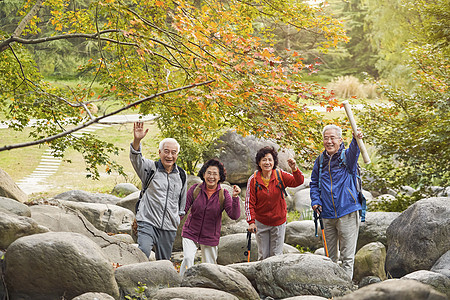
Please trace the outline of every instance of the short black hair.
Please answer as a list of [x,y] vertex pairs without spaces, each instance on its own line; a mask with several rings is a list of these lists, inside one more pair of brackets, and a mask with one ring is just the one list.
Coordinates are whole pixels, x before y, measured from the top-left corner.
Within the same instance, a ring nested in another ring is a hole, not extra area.
[[270,153],[272,155],[274,162],[273,170],[274,169],[276,169],[278,164],[278,156],[277,151],[273,148],[275,147],[267,146],[262,148],[257,152],[257,153],[255,158],[257,167],[259,171],[261,171],[261,167],[259,165],[260,162],[265,155]]
[[226,179],[226,171],[224,165],[218,159],[214,158],[209,160],[201,167],[201,168],[198,174],[198,176],[203,182],[205,181],[204,176],[205,173],[208,167],[213,166],[214,166],[218,167],[220,176],[219,183],[224,182]]

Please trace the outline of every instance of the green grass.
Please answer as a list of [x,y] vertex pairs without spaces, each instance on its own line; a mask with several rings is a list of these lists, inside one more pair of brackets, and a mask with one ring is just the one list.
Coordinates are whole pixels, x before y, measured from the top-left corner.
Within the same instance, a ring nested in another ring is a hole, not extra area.
[[[53,185],[53,188],[49,191],[35,195],[31,195],[30,198],[39,197],[50,197],[69,190],[78,189],[93,192],[110,192],[116,184],[126,182],[131,182],[138,185],[139,181],[129,161],[129,145],[133,138],[132,133],[133,127],[132,123],[113,125],[113,126],[97,130],[94,133],[104,140],[112,143],[118,147],[122,148],[118,156],[111,157],[117,162],[122,165],[127,176],[126,178],[116,173],[106,174],[104,170],[99,169],[101,175],[99,180],[93,180],[86,177],[85,164],[82,155],[72,149],[67,150],[63,159],[72,161],[70,162],[62,162],[59,167],[57,172],[46,179],[47,183]],[[42,155],[48,146],[37,146],[21,148],[0,152],[0,168],[9,174],[15,182],[31,174],[39,164]],[[147,137],[143,140],[142,145],[145,156],[154,159],[158,157],[157,153],[159,137],[156,125],[147,122],[146,124],[150,129]],[[30,140],[28,137],[29,128],[25,128],[24,132],[16,132],[11,129],[0,129],[0,139],[3,145],[8,145],[15,144]]]

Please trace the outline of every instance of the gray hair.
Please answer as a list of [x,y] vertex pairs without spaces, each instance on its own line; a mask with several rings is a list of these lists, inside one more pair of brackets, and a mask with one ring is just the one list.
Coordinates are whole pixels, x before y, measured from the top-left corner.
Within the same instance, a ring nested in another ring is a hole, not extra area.
[[325,132],[329,130],[336,130],[337,134],[338,134],[339,138],[342,138],[342,129],[339,127],[333,124],[329,125],[326,125],[323,129],[322,135],[324,136]]
[[176,144],[177,148],[177,153],[181,152],[180,151],[180,146],[176,139],[172,138],[166,138],[162,140],[159,144],[159,150],[162,151],[164,147],[164,146],[167,142],[171,142]]

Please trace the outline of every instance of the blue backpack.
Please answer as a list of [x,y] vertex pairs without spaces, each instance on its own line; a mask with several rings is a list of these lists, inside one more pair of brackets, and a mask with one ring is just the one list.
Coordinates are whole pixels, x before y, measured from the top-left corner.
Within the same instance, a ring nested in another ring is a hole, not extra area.
[[[365,222],[365,217],[367,208],[366,199],[362,192],[362,188],[361,169],[358,163],[357,162],[357,166],[355,174],[353,174],[352,170],[347,166],[345,152],[343,149],[341,152],[340,159],[340,163],[341,167],[343,165],[351,175],[354,175],[355,180],[358,200],[361,205],[362,208],[361,213],[361,222]],[[323,153],[321,153],[319,157],[319,179],[318,184],[319,196],[321,193],[321,179],[323,163]]]

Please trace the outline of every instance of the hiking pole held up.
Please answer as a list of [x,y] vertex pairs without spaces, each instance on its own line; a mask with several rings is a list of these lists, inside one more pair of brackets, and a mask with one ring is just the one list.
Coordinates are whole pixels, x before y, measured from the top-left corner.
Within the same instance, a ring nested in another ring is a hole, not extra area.
[[247,233],[247,249],[244,253],[245,256],[247,256],[247,261],[250,262],[251,246],[251,233],[249,230]]
[[368,164],[371,163],[369,156],[364,144],[363,140],[358,138],[357,135],[357,126],[352,112],[351,107],[348,101],[343,101],[342,103],[344,107],[346,113],[351,125],[354,134],[363,158],[364,163]]
[[[322,217],[321,212],[320,206],[315,209],[314,211],[314,215],[315,231],[315,236],[318,237],[317,230],[317,221],[318,219],[320,224],[322,235],[326,256],[329,257],[326,241],[325,236],[323,221]],[[317,212],[318,210],[319,212],[319,213]]]

